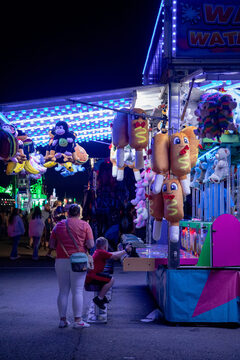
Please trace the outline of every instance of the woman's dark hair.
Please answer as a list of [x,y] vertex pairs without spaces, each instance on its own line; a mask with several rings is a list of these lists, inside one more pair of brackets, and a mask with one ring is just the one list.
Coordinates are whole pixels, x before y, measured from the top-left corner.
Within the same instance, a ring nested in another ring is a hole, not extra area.
[[32,218],[33,219],[37,218],[41,218],[42,214],[41,213],[40,207],[38,206],[36,206],[33,211]]
[[70,205],[68,212],[69,217],[78,217],[80,214],[80,210],[81,210],[79,206],[77,204],[74,204]]
[[56,222],[58,222],[66,218],[66,216],[65,216],[63,208],[60,206],[58,206],[55,210],[53,215],[55,223]]
[[19,213],[19,209],[18,208],[14,208],[12,211],[11,215],[10,213],[9,221],[8,221],[11,225],[13,223],[15,216],[17,216]]

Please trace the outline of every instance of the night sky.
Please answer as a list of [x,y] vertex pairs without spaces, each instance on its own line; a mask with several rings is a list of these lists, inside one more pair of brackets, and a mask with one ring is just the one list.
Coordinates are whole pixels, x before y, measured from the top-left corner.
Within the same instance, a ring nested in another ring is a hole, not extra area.
[[[34,3],[30,6],[24,5],[23,2],[6,5],[0,24],[1,30],[0,103],[85,93],[138,86],[142,86],[142,72],[161,0],[142,1],[136,0],[114,1],[82,2],[78,3],[71,1],[59,3],[54,7],[47,2]],[[88,149],[90,156],[94,156],[94,148]],[[96,148],[98,153],[104,156],[107,146],[101,152]],[[45,182],[51,182],[52,177],[48,176]],[[70,182],[77,182],[74,175]]]

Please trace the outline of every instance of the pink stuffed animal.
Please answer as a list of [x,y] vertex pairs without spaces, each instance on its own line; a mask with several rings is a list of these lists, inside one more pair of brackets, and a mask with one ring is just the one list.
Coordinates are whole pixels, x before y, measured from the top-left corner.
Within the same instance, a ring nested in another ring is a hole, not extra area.
[[146,221],[148,217],[148,212],[146,208],[146,202],[144,200],[140,200],[136,207],[137,216],[135,220],[134,218],[134,223],[136,224],[136,228],[141,228],[145,226],[146,225]]

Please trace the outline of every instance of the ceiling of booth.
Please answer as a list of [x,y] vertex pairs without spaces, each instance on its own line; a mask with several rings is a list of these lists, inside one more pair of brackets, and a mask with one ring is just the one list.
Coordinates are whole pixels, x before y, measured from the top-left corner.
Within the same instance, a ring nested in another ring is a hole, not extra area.
[[66,121],[69,126],[69,130],[76,134],[78,142],[111,139],[111,124],[115,115],[115,111],[124,108],[128,109],[136,105],[145,110],[150,110],[160,103],[159,100],[160,92],[159,87],[147,87],[131,88],[79,95],[43,99],[18,103],[2,104],[0,107],[0,121],[12,124],[18,129],[24,131],[34,142],[36,146],[43,146],[47,144],[49,139],[49,132],[59,120]]

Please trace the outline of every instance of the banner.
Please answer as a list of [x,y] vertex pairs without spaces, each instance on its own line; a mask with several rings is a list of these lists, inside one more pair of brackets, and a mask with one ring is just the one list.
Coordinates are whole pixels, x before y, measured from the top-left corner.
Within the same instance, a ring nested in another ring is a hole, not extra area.
[[215,57],[233,59],[240,58],[240,0],[221,0],[217,1],[209,0],[203,0],[202,3],[195,0],[177,0],[176,23],[176,58],[217,58]]

